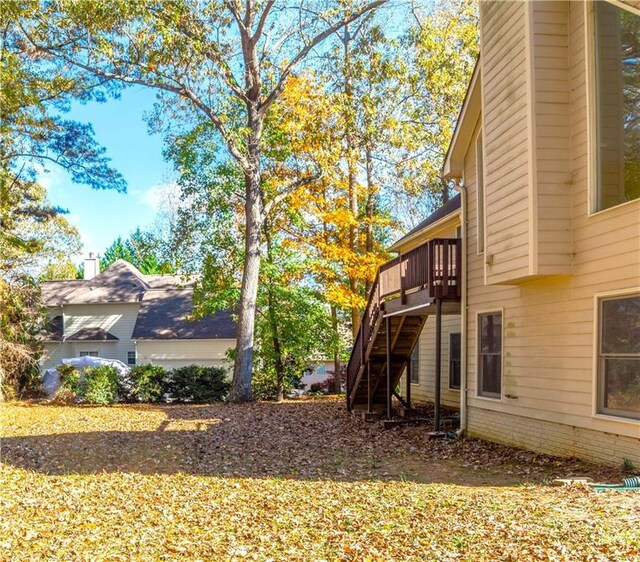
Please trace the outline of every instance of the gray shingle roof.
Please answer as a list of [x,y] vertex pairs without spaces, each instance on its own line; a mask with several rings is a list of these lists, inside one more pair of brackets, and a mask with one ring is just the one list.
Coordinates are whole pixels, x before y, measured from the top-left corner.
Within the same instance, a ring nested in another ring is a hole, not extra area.
[[457,194],[449,200],[446,204],[439,208],[431,214],[424,220],[392,245],[391,249],[396,247],[407,239],[411,238],[413,235],[422,230],[453,212],[459,210],[461,207],[461,198],[459,194]]
[[105,330],[98,327],[86,327],[79,330],[67,338],[67,341],[118,341],[119,338]]
[[[49,281],[43,283],[42,291],[45,305],[52,308],[61,305],[114,303],[141,303],[132,339],[234,339],[236,335],[236,324],[230,312],[224,311],[196,320],[190,319],[193,312],[193,283],[180,275],[145,275],[124,260],[119,260],[90,280]],[[69,340],[85,340],[114,341],[115,336],[107,332],[99,333],[100,328],[86,328],[72,335]],[[53,318],[46,339],[62,339],[62,316]]]
[[41,334],[45,341],[63,341],[63,315],[56,315],[49,320],[46,325]]
[[234,339],[236,335],[236,324],[229,311],[219,311],[213,315],[195,320],[191,318],[193,311],[192,297],[193,293],[191,289],[153,289],[147,291],[144,296],[133,333],[132,339]]
[[62,280],[58,281],[46,281],[42,283],[42,296],[43,300],[47,306],[54,306],[64,302],[67,296],[74,291],[88,283],[86,280]]

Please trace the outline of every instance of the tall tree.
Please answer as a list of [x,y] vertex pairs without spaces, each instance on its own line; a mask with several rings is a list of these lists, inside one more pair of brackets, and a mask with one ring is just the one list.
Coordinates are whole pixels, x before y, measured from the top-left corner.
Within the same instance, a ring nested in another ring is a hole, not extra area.
[[86,79],[65,76],[56,64],[28,44],[20,27],[34,5],[24,2],[6,1],[0,7],[0,303],[0,382],[3,392],[24,380],[24,374],[35,366],[40,344],[36,336],[42,319],[38,285],[32,280],[47,261],[61,259],[80,250],[78,232],[66,219],[64,211],[47,201],[45,188],[36,182],[38,171],[51,164],[65,168],[73,181],[94,188],[124,190],[126,185],[121,175],[109,165],[104,149],[95,141],[91,126],[62,118],[72,99],[103,99],[105,93],[94,88],[104,81],[94,78]]
[[406,74],[398,90],[402,103],[398,105],[396,139],[387,159],[394,167],[399,188],[392,195],[402,227],[410,227],[447,200],[452,189],[451,183],[441,180],[440,173],[464,96],[479,53],[477,1],[473,0],[447,0],[434,3],[415,2],[408,15],[412,24],[402,36],[399,55],[406,63]]
[[261,254],[260,241],[263,224],[275,205],[312,176],[305,173],[270,198],[262,191],[262,136],[266,115],[281,95],[289,77],[310,53],[337,30],[382,5],[386,1],[328,3],[326,14],[329,24],[309,15],[304,1],[294,7],[271,0],[226,0],[204,4],[196,0],[131,3],[120,0],[96,3],[92,1],[49,3],[24,26],[35,51],[52,56],[85,72],[109,81],[153,87],[161,93],[159,102],[172,119],[192,121],[195,114],[204,116],[224,141],[224,146],[244,174],[244,192],[236,194],[242,201],[245,221],[244,240],[245,245],[237,345],[232,392],[233,400],[250,400],[256,302]]
[[127,260],[144,274],[168,274],[175,273],[177,269],[164,254],[162,246],[162,241],[158,240],[154,233],[143,231],[138,227],[126,240],[119,236],[105,251],[99,263],[102,271],[119,259]]

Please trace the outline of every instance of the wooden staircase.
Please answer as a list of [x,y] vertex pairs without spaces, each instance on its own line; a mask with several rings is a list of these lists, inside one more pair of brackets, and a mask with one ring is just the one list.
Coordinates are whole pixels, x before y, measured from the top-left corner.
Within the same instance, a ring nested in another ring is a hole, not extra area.
[[349,410],[358,409],[390,415],[391,396],[396,394],[395,389],[405,368],[410,368],[410,358],[428,316],[436,310],[437,299],[460,302],[460,278],[461,248],[459,239],[434,239],[404,255],[399,256],[380,267],[373,285],[354,344],[347,368],[347,406]]

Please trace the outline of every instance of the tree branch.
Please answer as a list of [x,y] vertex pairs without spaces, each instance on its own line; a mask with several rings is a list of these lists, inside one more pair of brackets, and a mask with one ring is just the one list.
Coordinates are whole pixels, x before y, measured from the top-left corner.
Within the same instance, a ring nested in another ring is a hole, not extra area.
[[265,100],[259,107],[259,111],[263,116],[271,105],[278,99],[284,88],[287,79],[294,69],[308,54],[311,50],[339,29],[357,19],[366,13],[376,9],[385,4],[389,0],[375,0],[354,13],[342,19],[315,36],[308,44],[295,55],[282,73],[278,82]]
[[23,29],[25,35],[35,48],[54,56],[58,57],[71,64],[85,71],[109,80],[116,80],[125,83],[145,86],[169,92],[188,99],[209,118],[221,135],[231,154],[245,171],[249,166],[248,161],[232,140],[219,116],[208,106],[189,88],[174,79],[176,86],[166,83],[131,77],[121,73],[109,72],[105,70],[82,63],[68,56],[37,44]]
[[252,38],[251,38],[254,44],[258,44],[257,43],[262,35],[268,16],[272,9],[275,2],[275,0],[268,0],[261,14],[255,31]]
[[263,205],[263,214],[265,217],[269,215],[272,210],[281,202],[291,195],[298,189],[316,181],[322,177],[323,171],[319,171],[314,174],[297,180],[291,183],[280,193],[264,204]]

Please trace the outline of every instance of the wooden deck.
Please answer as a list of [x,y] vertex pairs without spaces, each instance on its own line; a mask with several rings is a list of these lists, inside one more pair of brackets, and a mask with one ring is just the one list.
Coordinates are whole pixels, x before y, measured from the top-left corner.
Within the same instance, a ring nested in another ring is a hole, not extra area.
[[[349,409],[362,408],[369,412],[385,412],[390,418],[392,396],[403,371],[410,368],[410,358],[428,315],[435,315],[438,319],[444,314],[460,314],[461,285],[460,281],[461,247],[459,239],[434,239],[404,255],[399,256],[380,267],[368,300],[347,368],[347,405]],[[407,384],[408,398],[410,403],[410,386]]]

